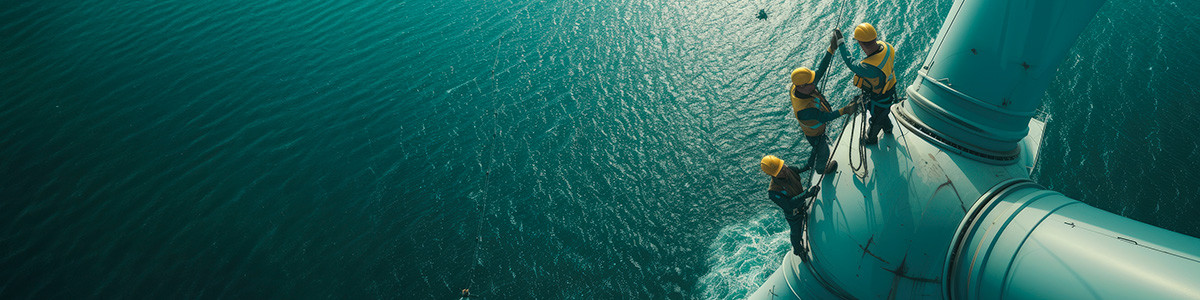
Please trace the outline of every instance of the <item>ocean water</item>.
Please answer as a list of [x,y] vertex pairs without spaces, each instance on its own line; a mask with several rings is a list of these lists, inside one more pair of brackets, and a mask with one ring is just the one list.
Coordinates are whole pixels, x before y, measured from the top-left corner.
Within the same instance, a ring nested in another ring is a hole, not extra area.
[[[299,1],[52,0],[4,2],[0,14],[0,299],[148,298],[323,298],[452,299],[464,287],[489,299],[743,298],[776,268],[787,248],[786,225],[766,196],[756,159],[767,153],[798,162],[810,149],[791,119],[784,90],[790,68],[816,63],[831,30],[869,20],[898,48],[901,84],[909,84],[952,3],[948,1],[601,1]],[[1194,1],[1109,0],[1082,35],[1043,98],[1050,119],[1035,180],[1089,204],[1148,223],[1200,237],[1200,134],[1199,51],[1188,40],[1200,34],[1200,5]],[[839,102],[851,95],[848,72],[836,61],[827,92]],[[760,8],[770,15],[765,21],[754,18]]]

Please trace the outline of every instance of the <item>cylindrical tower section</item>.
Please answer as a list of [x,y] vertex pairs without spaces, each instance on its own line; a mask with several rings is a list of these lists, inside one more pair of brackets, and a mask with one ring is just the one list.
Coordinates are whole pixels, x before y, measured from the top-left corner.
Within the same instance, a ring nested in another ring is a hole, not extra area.
[[1028,125],[1041,103],[1041,98],[1060,63],[1104,0],[966,1],[955,2],[913,84],[905,90],[911,102],[902,113],[910,114],[930,131],[958,147],[966,148],[968,153],[982,153],[984,157],[1010,157],[1016,155],[1018,142],[1028,134]]
[[836,288],[831,288],[821,277],[814,273],[810,265],[798,256],[789,253],[784,256],[783,264],[747,299],[754,300],[779,300],[804,299],[808,300],[821,299],[846,299],[847,297],[835,294]]
[[945,291],[949,299],[1200,299],[1200,239],[1173,232],[1129,219],[1092,207],[1053,191],[1047,190],[1027,180],[1021,179],[1002,183],[981,197],[964,220],[951,246],[947,260]]

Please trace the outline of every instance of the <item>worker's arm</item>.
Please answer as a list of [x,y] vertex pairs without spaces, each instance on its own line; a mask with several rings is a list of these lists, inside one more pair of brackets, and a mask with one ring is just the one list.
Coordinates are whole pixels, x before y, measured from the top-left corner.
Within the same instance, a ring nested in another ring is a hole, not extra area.
[[815,72],[814,83],[820,82],[828,69],[828,67],[830,64],[833,52],[832,47],[823,53],[822,57]]
[[847,49],[850,46],[839,45],[838,48],[839,53],[845,65],[856,75],[863,78],[874,78],[878,80],[882,80],[884,76],[882,71],[872,66],[858,62],[853,62]]
[[821,111],[815,108],[808,108],[796,112],[796,116],[798,120],[816,120],[823,123],[834,120],[842,115],[852,113],[853,111],[853,106],[848,106],[833,112],[827,112]]
[[814,76],[814,82],[820,82],[820,81],[826,73],[832,57],[839,45],[841,40],[840,32],[836,32],[831,38],[830,42],[830,46],[823,54]]
[[790,221],[800,217],[804,216],[807,209],[806,205],[808,200],[811,196],[806,196],[810,193],[804,193],[799,196],[788,198],[786,207],[781,205],[781,209],[783,210],[785,218]]
[[809,199],[813,199],[817,194],[820,190],[820,185],[815,185],[810,187],[806,192],[800,195],[793,198],[792,202],[796,204],[792,214],[793,218],[796,217],[803,217],[808,209]]
[[814,186],[809,188],[806,192],[793,198],[794,199],[798,200],[803,199],[807,199],[813,197],[815,197],[820,190],[820,186]]
[[768,196],[770,200],[782,209],[787,209],[789,203],[788,202],[792,197],[788,196],[786,190],[768,190]]
[[805,201],[797,197],[792,197],[788,196],[786,190],[776,191],[772,190],[768,191],[769,197],[776,205],[780,207],[786,218],[792,218],[803,206]]

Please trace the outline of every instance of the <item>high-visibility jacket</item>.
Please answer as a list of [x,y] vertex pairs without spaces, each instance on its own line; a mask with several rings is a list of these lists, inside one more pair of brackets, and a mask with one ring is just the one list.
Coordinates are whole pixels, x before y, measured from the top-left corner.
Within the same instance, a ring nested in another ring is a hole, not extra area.
[[[793,110],[793,115],[802,110],[815,107],[822,112],[832,112],[831,108],[825,104],[824,97],[821,93],[814,91],[814,97],[804,98],[800,98],[796,97],[795,86],[793,85],[789,94],[791,99]],[[818,120],[799,120],[802,130],[806,136],[819,136],[825,133],[826,124]]]
[[872,55],[865,58],[860,62],[863,64],[873,66],[882,71],[884,75],[883,78],[862,78],[856,74],[853,78],[854,85],[874,96],[879,96],[887,94],[893,91],[896,83],[896,78],[893,71],[893,67],[895,62],[895,50],[893,46],[883,41],[876,41],[883,49]]

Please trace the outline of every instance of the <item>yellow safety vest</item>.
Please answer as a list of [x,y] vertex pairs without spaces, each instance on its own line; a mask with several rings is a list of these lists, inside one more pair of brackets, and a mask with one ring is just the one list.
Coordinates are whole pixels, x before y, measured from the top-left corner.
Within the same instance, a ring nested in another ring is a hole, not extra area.
[[[816,99],[826,99],[820,92],[814,91],[816,98],[797,98],[795,90],[796,86],[793,85],[789,93],[793,109],[793,117],[798,112],[805,109],[817,107],[819,111],[828,112],[832,110],[822,101]],[[799,120],[802,129],[806,136],[819,136],[825,133],[826,124],[817,120]]]
[[853,81],[854,85],[862,89],[867,92],[877,95],[882,95],[891,91],[897,82],[893,72],[893,67],[895,59],[895,50],[893,46],[885,42],[878,41],[876,42],[882,46],[882,50],[862,60],[862,64],[867,64],[876,67],[884,73],[887,83],[881,84],[877,78],[862,78],[854,74]]

